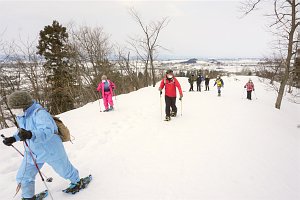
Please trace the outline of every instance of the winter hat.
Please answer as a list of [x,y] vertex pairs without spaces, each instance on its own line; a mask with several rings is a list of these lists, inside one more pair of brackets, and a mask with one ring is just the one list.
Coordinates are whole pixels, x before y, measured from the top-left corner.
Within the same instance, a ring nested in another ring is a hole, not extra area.
[[102,80],[107,80],[107,76],[106,75],[102,75],[102,79],[101,77]]
[[25,91],[16,91],[14,92],[8,96],[8,106],[12,109],[17,109],[22,108],[24,109],[32,105],[32,101],[33,99],[29,93]]
[[172,74],[173,72],[174,71],[170,69],[166,71],[166,74]]

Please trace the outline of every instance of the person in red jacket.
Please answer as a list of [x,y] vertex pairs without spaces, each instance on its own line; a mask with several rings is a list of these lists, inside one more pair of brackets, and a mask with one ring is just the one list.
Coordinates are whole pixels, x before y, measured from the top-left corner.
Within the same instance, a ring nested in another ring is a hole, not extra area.
[[[164,120],[168,121],[171,120],[171,116],[174,117],[175,117],[177,113],[176,100],[176,87],[178,88],[180,96],[179,100],[182,100],[183,95],[182,91],[181,86],[177,79],[175,78],[172,70],[167,70],[166,75],[162,80],[159,87],[160,94],[161,96],[163,88],[165,88],[165,98],[166,110],[165,108],[166,115],[166,119]],[[172,107],[172,113],[171,111],[170,107],[171,109]]]
[[251,100],[251,95],[252,91],[256,90],[254,89],[254,85],[251,79],[249,79],[249,80],[244,87],[245,88],[247,89],[247,99]]

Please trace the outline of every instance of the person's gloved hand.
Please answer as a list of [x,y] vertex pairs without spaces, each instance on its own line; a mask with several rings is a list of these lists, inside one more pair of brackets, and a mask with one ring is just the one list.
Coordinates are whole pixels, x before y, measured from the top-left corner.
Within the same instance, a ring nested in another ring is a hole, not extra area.
[[253,90],[254,91],[255,91],[254,87]]
[[162,95],[162,90],[160,90],[160,95]]
[[3,141],[4,144],[8,146],[11,146],[15,141],[16,143],[16,139],[13,137],[7,137],[9,138],[5,138]]
[[183,97],[183,95],[180,95],[179,100],[181,101]]
[[31,131],[28,131],[22,128],[20,129],[19,130],[18,136],[19,136],[21,141],[23,141],[27,139],[31,139],[32,138],[32,134]]

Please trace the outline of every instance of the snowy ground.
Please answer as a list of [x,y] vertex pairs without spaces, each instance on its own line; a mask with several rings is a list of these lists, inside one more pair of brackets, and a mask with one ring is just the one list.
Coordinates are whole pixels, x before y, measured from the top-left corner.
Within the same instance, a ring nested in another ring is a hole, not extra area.
[[[61,114],[60,116],[70,129],[75,138],[74,144],[64,143],[72,163],[80,170],[81,176],[93,174],[94,179],[87,189],[75,195],[68,195],[61,192],[69,183],[56,175],[50,167],[46,166],[42,169],[43,173],[54,178],[53,182],[48,184],[54,199],[93,200],[99,199],[110,200],[193,200],[197,199],[206,200],[296,200],[300,199],[300,128],[296,127],[300,124],[300,105],[284,100],[280,111],[274,108],[276,93],[260,83],[256,77],[251,77],[257,89],[252,101],[247,100],[243,87],[249,77],[224,77],[225,86],[222,92],[222,97],[217,97],[216,89],[211,81],[211,91],[195,92],[184,92],[183,103],[177,102],[179,116],[169,122],[162,121],[161,117],[160,100],[157,88],[149,87],[128,94],[117,96],[114,112],[104,113],[99,111],[99,102],[97,101],[78,109]],[[12,199],[16,189],[15,176],[22,158],[11,148],[0,144],[1,158],[0,172],[1,176],[0,183],[1,199]],[[188,91],[187,78],[178,78],[184,91]],[[43,190],[44,186],[37,176],[37,191]],[[13,133],[13,128],[0,131],[7,136]],[[18,142],[17,147],[23,149],[22,145]],[[20,199],[19,193],[15,199]]]

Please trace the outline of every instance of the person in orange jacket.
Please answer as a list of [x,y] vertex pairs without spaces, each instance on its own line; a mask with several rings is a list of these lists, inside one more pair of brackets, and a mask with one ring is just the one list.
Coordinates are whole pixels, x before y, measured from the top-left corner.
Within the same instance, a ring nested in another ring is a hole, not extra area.
[[[165,102],[166,106],[165,110],[166,116],[165,120],[167,121],[171,120],[171,116],[174,117],[177,115],[176,98],[176,87],[179,91],[180,96],[179,100],[182,100],[183,95],[182,91],[181,86],[177,79],[175,78],[172,70],[167,70],[165,77],[162,80],[159,87],[160,95],[162,95],[162,91],[164,87],[165,89]],[[172,113],[171,111],[170,107],[171,109],[172,107]]]

